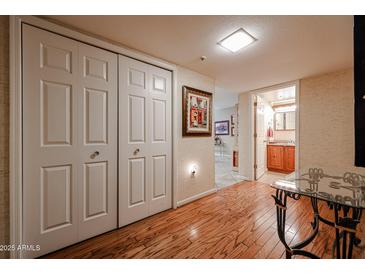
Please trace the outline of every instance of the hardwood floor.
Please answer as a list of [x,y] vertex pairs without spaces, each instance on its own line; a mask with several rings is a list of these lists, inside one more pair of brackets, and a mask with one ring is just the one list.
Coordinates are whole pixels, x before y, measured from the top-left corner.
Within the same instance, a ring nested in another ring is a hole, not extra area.
[[[45,256],[45,258],[281,258],[285,257],[283,245],[279,241],[276,230],[276,213],[273,200],[270,195],[275,192],[267,184],[256,182],[243,182],[220,190],[216,193],[186,205],[175,210],[169,210],[117,230],[115,230]],[[298,201],[289,200],[289,208],[287,214],[287,241],[293,244],[305,238],[310,232],[310,222],[313,218],[309,199],[303,197]],[[306,249],[314,252],[324,258],[330,258],[334,233],[333,229],[321,223],[319,235]],[[331,219],[333,214],[324,203],[320,202],[319,207],[322,216]],[[365,258],[365,249],[355,248],[353,258]],[[358,236],[365,242],[365,222],[363,217]]]

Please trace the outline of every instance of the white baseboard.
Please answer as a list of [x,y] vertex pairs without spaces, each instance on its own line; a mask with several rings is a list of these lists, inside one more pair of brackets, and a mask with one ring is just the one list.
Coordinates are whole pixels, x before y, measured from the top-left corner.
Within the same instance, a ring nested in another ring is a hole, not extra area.
[[186,204],[201,198],[211,194],[217,192],[217,188],[214,188],[209,190],[192,196],[183,200],[177,202],[177,206],[179,207]]
[[243,181],[250,181],[246,176],[238,175],[236,176],[234,177],[236,177]]

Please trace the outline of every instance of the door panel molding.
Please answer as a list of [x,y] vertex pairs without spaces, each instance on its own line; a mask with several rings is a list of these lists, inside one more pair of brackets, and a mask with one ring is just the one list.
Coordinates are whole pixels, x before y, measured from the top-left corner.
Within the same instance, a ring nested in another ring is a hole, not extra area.
[[[129,208],[140,205],[146,203],[146,160],[144,156],[140,158],[128,159],[128,190],[129,188],[128,206]],[[138,184],[133,184],[134,181]]]
[[[71,191],[73,182],[72,181],[72,165],[64,165],[62,166],[56,166],[42,167],[41,170],[41,221],[41,232],[42,234],[50,232],[54,230],[62,228],[66,226],[72,225],[72,217],[71,206],[72,196]],[[63,208],[63,211],[58,210]]]
[[[83,217],[85,221],[98,217],[106,215],[108,212],[108,184],[107,180],[108,166],[108,161],[99,162],[87,163],[84,164],[84,187],[83,192],[84,198],[84,204]],[[94,203],[91,202],[94,201]]]
[[153,167],[152,171],[153,173],[152,177],[153,183],[152,182],[153,188],[153,194],[152,199],[158,199],[162,197],[165,197],[167,188],[166,171],[167,166],[166,159],[166,155],[160,155],[156,156],[152,156],[153,163]]
[[[41,126],[40,128],[41,132],[41,146],[45,147],[48,146],[67,146],[71,145],[72,127],[72,105],[73,89],[71,85],[66,83],[57,83],[45,80],[41,80],[40,89],[40,96],[41,104],[40,108]],[[64,104],[64,108],[62,110],[62,104]]]
[[[85,138],[84,144],[108,144],[108,117],[107,113],[108,99],[108,91],[89,88],[84,88],[84,132],[83,134]],[[91,118],[95,123],[89,123]],[[101,133],[97,132],[101,129]]]

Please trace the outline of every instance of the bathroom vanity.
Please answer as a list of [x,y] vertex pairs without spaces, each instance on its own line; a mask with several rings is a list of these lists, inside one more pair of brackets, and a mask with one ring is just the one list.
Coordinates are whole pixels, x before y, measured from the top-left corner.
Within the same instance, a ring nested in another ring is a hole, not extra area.
[[267,167],[269,171],[281,172],[284,173],[292,173],[295,169],[295,145],[291,143],[269,143],[267,146]]

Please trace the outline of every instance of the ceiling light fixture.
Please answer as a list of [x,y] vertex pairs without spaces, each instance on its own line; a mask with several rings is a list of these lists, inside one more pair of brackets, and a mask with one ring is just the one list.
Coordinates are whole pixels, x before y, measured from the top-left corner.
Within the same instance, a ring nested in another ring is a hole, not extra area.
[[257,39],[250,34],[242,28],[239,29],[228,36],[221,40],[218,44],[228,50],[234,53],[247,46],[256,41]]

